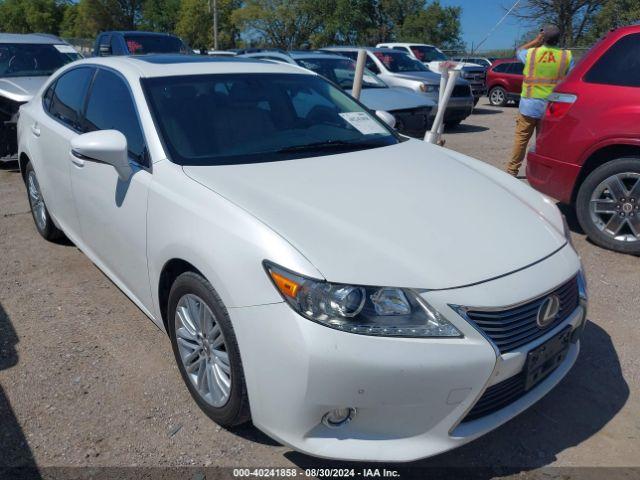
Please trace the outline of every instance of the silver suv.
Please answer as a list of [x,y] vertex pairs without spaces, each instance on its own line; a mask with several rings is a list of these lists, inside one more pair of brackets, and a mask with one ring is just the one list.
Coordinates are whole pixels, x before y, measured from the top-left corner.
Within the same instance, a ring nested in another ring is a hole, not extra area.
[[82,57],[73,47],[59,38],[52,35],[42,34],[14,34],[0,33],[0,158],[10,158],[17,153],[16,134],[16,124],[20,105],[29,101],[40,88],[49,76],[60,67]]
[[[423,94],[432,100],[437,104],[439,99],[440,74],[433,73],[421,62],[409,57],[406,53],[391,49],[382,48],[364,47],[367,53],[366,68],[378,75],[387,85],[406,88]],[[471,114],[474,106],[474,98],[469,82],[458,78],[445,113],[444,123],[448,127],[456,126]],[[356,60],[360,47],[329,47],[321,50],[343,55]]]

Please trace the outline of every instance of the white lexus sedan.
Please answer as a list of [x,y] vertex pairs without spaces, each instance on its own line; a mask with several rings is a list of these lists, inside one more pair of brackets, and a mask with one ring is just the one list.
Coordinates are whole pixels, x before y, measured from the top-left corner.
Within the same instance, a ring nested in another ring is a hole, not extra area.
[[225,427],[248,421],[278,441],[314,456],[348,460],[407,461],[430,456],[460,446],[499,426],[543,397],[566,375],[577,358],[586,312],[586,289],[579,259],[572,247],[561,214],[552,202],[508,175],[477,160],[422,142],[401,137],[360,104],[321,77],[295,66],[238,59],[153,55],[83,59],[60,69],[21,110],[18,127],[20,162],[37,231],[48,240],[65,234],[169,336],[182,377],[193,398],[208,416]]

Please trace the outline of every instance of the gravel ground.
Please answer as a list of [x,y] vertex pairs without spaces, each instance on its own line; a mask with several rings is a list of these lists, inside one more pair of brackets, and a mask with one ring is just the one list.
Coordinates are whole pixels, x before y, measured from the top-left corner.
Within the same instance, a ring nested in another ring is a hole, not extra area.
[[[40,468],[83,466],[216,466],[237,467],[336,466],[294,452],[276,443],[249,425],[231,432],[220,428],[199,411],[180,379],[168,340],[79,250],[69,243],[47,243],[38,236],[29,213],[25,190],[14,164],[5,164],[0,170],[0,466],[21,465]],[[550,470],[546,467],[640,467],[640,362],[637,306],[640,301],[640,259],[600,249],[587,241],[568,210],[575,245],[581,254],[588,275],[591,299],[589,317],[579,361],[564,381],[537,405],[492,433],[457,450],[415,464],[410,467],[499,467],[484,474],[488,479],[494,474],[521,478],[590,477],[590,470]],[[508,159],[516,110],[512,108],[496,109],[482,103],[473,115],[457,129],[446,134],[447,146],[502,168]],[[606,477],[633,478],[636,472],[609,470]]]

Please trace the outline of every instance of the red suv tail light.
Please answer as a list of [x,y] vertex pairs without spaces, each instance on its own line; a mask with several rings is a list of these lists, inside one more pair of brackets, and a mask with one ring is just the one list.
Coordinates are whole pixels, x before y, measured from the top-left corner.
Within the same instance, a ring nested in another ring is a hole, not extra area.
[[556,120],[562,118],[566,114],[577,99],[577,95],[562,93],[553,93],[546,99],[549,101],[545,114],[545,119],[552,119]]

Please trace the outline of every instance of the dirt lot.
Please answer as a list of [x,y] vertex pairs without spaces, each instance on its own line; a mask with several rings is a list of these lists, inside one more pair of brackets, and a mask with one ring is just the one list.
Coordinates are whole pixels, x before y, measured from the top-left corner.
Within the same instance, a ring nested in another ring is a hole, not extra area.
[[[336,465],[317,461],[279,445],[250,426],[232,432],[219,428],[200,412],[182,384],[168,340],[74,245],[47,243],[38,236],[29,213],[25,190],[14,165],[5,165],[0,172],[0,465],[53,466],[223,466],[242,467]],[[588,243],[570,215],[576,246],[582,256],[590,284],[590,313],[579,360],[567,378],[540,403],[496,431],[460,449],[413,465],[440,467],[500,467],[499,475],[554,476],[558,470],[535,471],[544,466],[640,466],[640,333],[638,317],[640,298],[640,259],[610,252]],[[503,168],[509,153],[515,108],[496,109],[483,104],[459,129],[446,135],[447,146]]]

